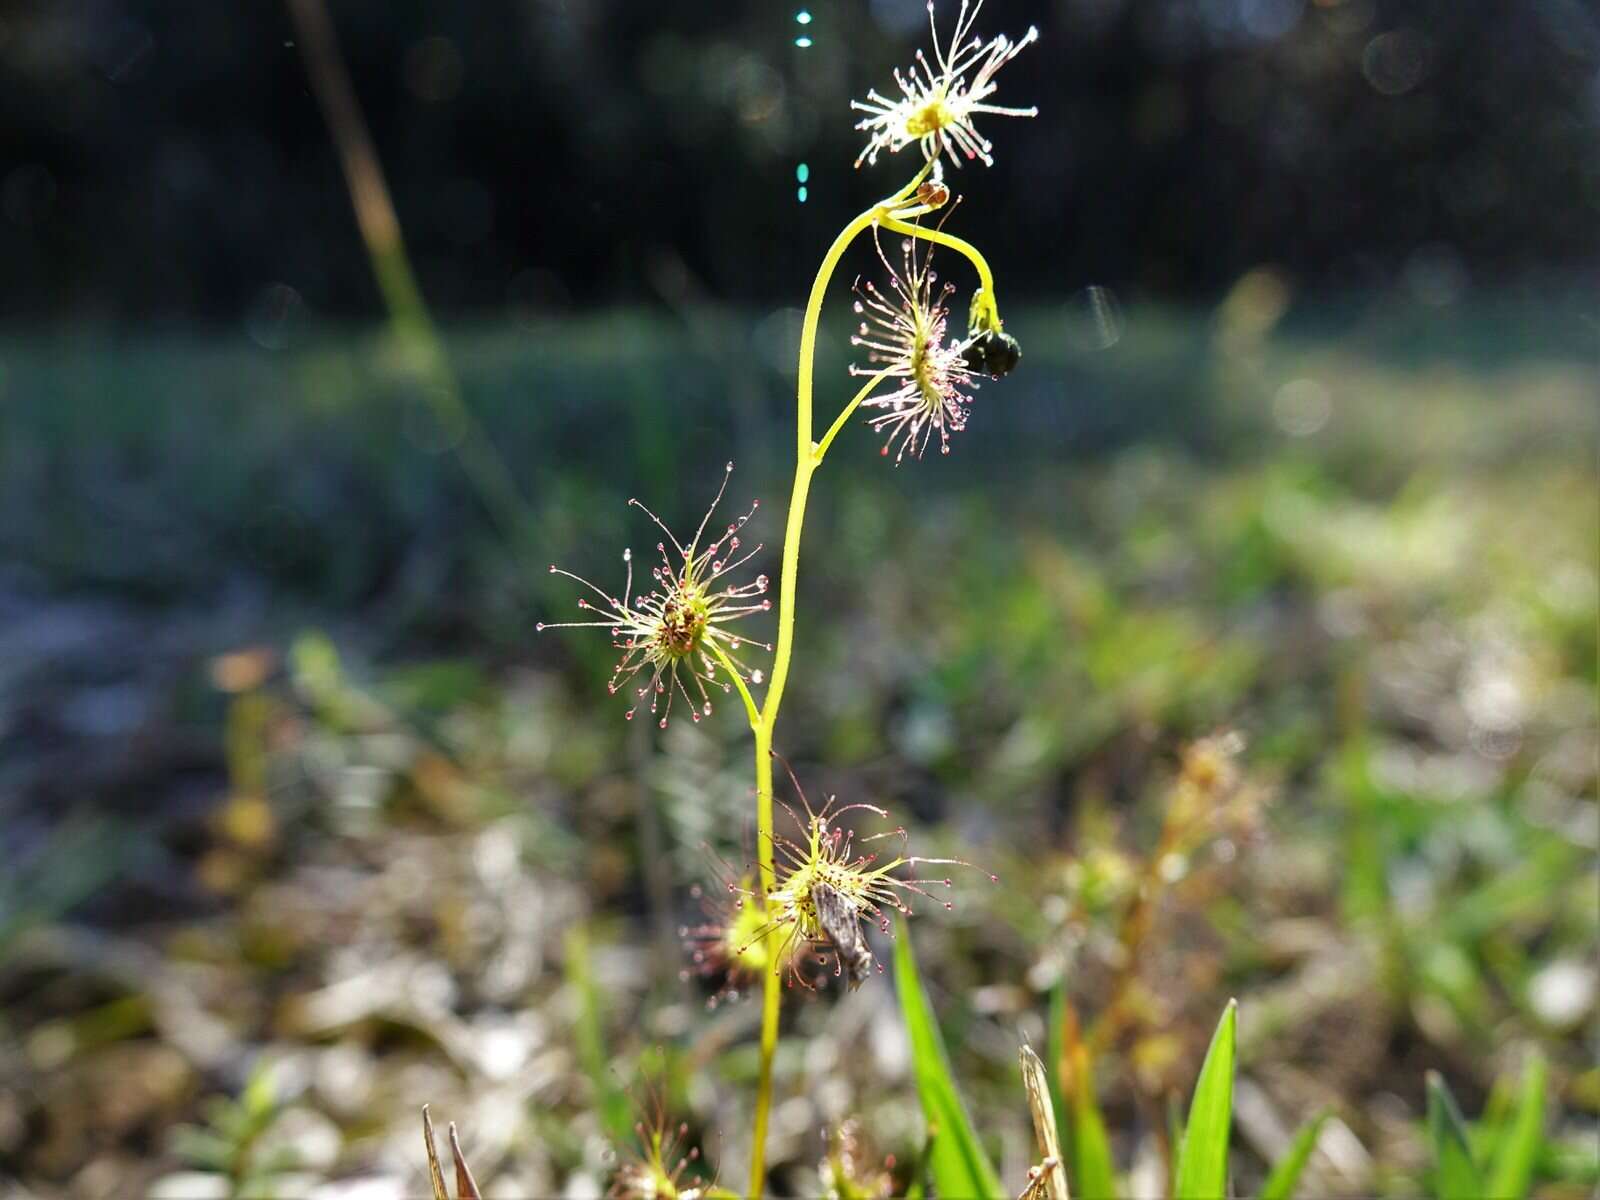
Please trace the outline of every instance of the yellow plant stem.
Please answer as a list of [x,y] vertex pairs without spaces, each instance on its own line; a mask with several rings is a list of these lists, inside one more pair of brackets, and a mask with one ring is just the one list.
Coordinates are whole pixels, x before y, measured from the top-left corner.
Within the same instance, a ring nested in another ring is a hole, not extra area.
[[881,222],[885,229],[952,249],[966,257],[973,265],[979,277],[981,290],[976,301],[984,315],[986,327],[997,330],[1002,327],[995,299],[995,290],[992,272],[985,258],[977,248],[965,240],[937,229],[930,229],[901,220],[890,214],[885,214]]
[[[795,622],[795,599],[805,508],[813,475],[854,411],[888,375],[887,371],[874,374],[836,418],[820,442],[812,441],[814,362],[820,316],[827,289],[844,253],[859,235],[875,225],[951,248],[967,257],[978,271],[982,288],[979,303],[992,329],[1000,328],[991,272],[981,253],[963,239],[908,223],[893,214],[917,214],[927,209],[906,203],[932,171],[929,163],[901,190],[858,215],[839,233],[825,255],[812,284],[801,331],[797,377],[796,465],[784,537],[778,600],[778,629],[771,680],[758,713],[741,679],[737,681],[753,726],[757,795],[757,841],[762,903],[775,886],[772,742],[792,658]],[[749,1198],[762,1196],[765,1183],[765,1152],[773,1091],[773,1064],[778,1040],[781,999],[781,932],[772,928],[767,935],[769,969],[764,978],[759,1071],[752,1140]],[[725,669],[738,680],[731,663],[718,651]]]
[[[776,1051],[781,1003],[781,965],[777,959],[782,944],[772,931],[767,937],[768,969],[764,972],[758,1084],[752,1134],[750,1183],[745,1195],[757,1199],[765,1193],[765,1154],[772,1098],[774,1057]],[[755,728],[755,750],[758,805],[758,833],[762,904],[774,883],[771,809],[772,786],[771,727],[764,718]]]
[[872,376],[840,413],[822,439],[813,448],[812,457],[816,465],[820,465],[830,445],[845,426],[858,407],[891,372],[888,368]]
[[742,675],[723,648],[709,637],[703,641],[716,656],[736,687],[744,704],[748,719],[753,731],[760,725],[760,714]]
[[[779,629],[772,682],[753,734],[757,792],[758,856],[762,904],[775,886],[773,802],[772,736],[792,648],[794,619],[793,600],[805,506],[811,478],[819,462],[811,452],[808,425],[803,425],[806,445],[798,458],[786,528],[780,580]],[[766,937],[769,968],[764,975],[759,1070],[751,1156],[751,1183],[746,1195],[759,1198],[764,1192],[766,1141],[771,1108],[773,1063],[777,1046],[781,998],[781,934],[772,928]]]

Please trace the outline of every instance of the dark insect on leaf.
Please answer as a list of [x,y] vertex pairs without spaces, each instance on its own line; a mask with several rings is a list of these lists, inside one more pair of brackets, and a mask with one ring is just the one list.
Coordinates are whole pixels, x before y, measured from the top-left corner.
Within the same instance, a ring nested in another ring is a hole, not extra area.
[[826,883],[813,884],[811,892],[819,923],[832,944],[842,972],[852,990],[860,985],[872,971],[874,958],[866,943],[855,906]]
[[1002,378],[1016,368],[1021,358],[1020,345],[1014,337],[1000,330],[990,330],[978,335],[969,342],[963,353],[966,364],[972,371],[984,373],[995,379]]
[[949,188],[941,182],[930,180],[920,184],[916,194],[919,202],[934,209],[940,208],[947,204],[950,198]]

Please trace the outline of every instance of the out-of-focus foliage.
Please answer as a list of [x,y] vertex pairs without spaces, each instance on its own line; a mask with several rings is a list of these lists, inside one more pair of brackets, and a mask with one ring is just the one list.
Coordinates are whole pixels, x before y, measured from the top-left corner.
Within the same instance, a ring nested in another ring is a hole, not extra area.
[[1317,1144],[1328,1115],[1323,1112],[1309,1121],[1297,1132],[1289,1149],[1274,1166],[1261,1187],[1260,1200],[1289,1200],[1294,1195],[1301,1176]]
[[[1600,115],[1594,96],[1600,20],[1583,0],[1488,4],[1427,0],[987,0],[982,31],[1041,29],[1040,50],[1009,67],[998,102],[1039,105],[1042,119],[1008,131],[1001,165],[959,180],[981,204],[1004,203],[984,249],[1006,268],[1008,294],[1056,295],[1091,282],[1163,297],[1210,297],[1259,261],[1275,262],[1322,290],[1399,284],[1431,303],[1484,280],[1529,279],[1592,266],[1600,199]],[[861,144],[848,101],[890,81],[927,37],[923,0],[833,0],[667,5],[640,0],[431,4],[338,0],[330,8],[426,294],[440,313],[522,314],[618,300],[679,305],[704,295],[773,303],[798,294],[831,232],[904,173],[850,168]],[[0,262],[0,308],[8,317],[228,321],[270,345],[285,317],[372,315],[378,301],[284,5],[148,0],[15,0],[0,23]],[[957,0],[940,0],[943,30],[956,19]]]
[[276,1095],[270,1066],[257,1066],[236,1099],[215,1096],[206,1106],[204,1126],[180,1126],[172,1131],[171,1153],[192,1170],[167,1177],[153,1189],[154,1197],[209,1195],[237,1197],[241,1200],[271,1200],[275,1197],[288,1197],[317,1181],[292,1174],[300,1158],[291,1135],[283,1136],[285,1112]]
[[[1436,1200],[1469,1200],[1490,1197],[1520,1200],[1527,1195],[1544,1142],[1546,1075],[1543,1059],[1535,1052],[1523,1072],[1514,1111],[1491,1117],[1470,1130],[1447,1084],[1437,1072],[1427,1072],[1427,1124],[1434,1157],[1428,1192]],[[897,948],[897,986],[917,1062],[917,1085],[929,1117],[930,1172],[939,1195],[998,1194],[1002,1191],[973,1137],[910,951]],[[1172,1129],[1179,1146],[1168,1193],[1176,1200],[1210,1200],[1233,1195],[1228,1167],[1236,1069],[1237,1003],[1229,1000],[1202,1064],[1183,1129]],[[1063,1163],[1043,1065],[1026,1045],[1020,1052],[1025,1088],[1029,1095],[1044,1161],[1030,1170],[1019,1200],[1068,1200],[1068,1189],[1060,1176],[1047,1176]],[[1324,1112],[1305,1124],[1261,1185],[1260,1200],[1285,1200],[1293,1194],[1329,1117]],[[1097,1150],[1079,1177],[1078,1200],[1110,1200],[1120,1194]],[[962,1152],[939,1163],[937,1131],[951,1125],[954,1117]],[[1074,1118],[1100,1117],[1092,1096]],[[990,1182],[982,1184],[967,1165],[978,1164]]]
[[[1329,1111],[1299,1181],[1300,1195],[1414,1195],[1437,1173],[1424,1073],[1459,1095],[1474,1168],[1553,1200],[1592,1190],[1600,1076],[1593,1068],[1597,530],[1593,362],[1572,306],[1301,308],[1271,273],[1245,280],[1206,317],[1129,306],[1110,348],[1076,307],[1008,316],[1028,354],[1007,391],[984,389],[956,454],[896,473],[854,429],[831,452],[805,544],[808,660],[793,678],[780,744],[818,789],[894,807],[928,853],[970,858],[1002,881],[962,885],[912,925],[922,981],[978,1139],[1013,1190],[1039,1160],[1015,1065],[1019,1038],[1048,1049],[1066,1150],[1096,1141],[1120,1195],[1159,1195],[1171,1175],[1177,1128],[1226,997],[1240,999],[1229,1171],[1237,1194],[1256,1194],[1308,1118]],[[750,858],[745,744],[732,711],[657,735],[620,719],[604,645],[531,632],[572,600],[547,584],[552,559],[605,579],[622,544],[651,545],[623,501],[647,495],[668,521],[698,517],[718,480],[685,475],[679,463],[734,459],[765,500],[781,475],[768,414],[781,403],[784,327],[708,312],[702,326],[615,315],[521,334],[487,327],[451,339],[467,397],[527,494],[525,526],[499,533],[377,342],[317,331],[277,352],[223,343],[6,342],[0,493],[0,854],[61,889],[27,887],[0,963],[0,1169],[40,1193],[90,1197],[230,1176],[176,1127],[212,1132],[270,1068],[274,1114],[258,1145],[292,1148],[295,1195],[359,1183],[384,1197],[428,1193],[415,1124],[423,1102],[452,1117],[485,1195],[603,1191],[620,1153],[614,1091],[636,1089],[642,1053],[661,1047],[664,1103],[711,1160],[710,1181],[741,1180],[758,1013],[746,1002],[703,1007],[717,981],[681,977],[680,924],[700,920],[688,889],[712,879],[703,842],[737,868]],[[911,1050],[886,978],[788,1007],[771,1148],[775,1187],[821,1194],[821,1137],[853,1115],[897,1181],[915,1177],[928,1149]],[[1546,1065],[1542,1115],[1510,1086],[1535,1048]],[[750,532],[773,542],[770,500]]]

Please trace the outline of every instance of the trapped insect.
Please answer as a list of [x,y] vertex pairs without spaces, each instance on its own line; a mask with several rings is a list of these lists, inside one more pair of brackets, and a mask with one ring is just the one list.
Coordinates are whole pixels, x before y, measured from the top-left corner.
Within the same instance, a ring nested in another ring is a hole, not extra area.
[[963,354],[965,364],[970,371],[986,374],[993,379],[1003,378],[1016,368],[1020,361],[1021,355],[1020,345],[1015,338],[1001,330],[989,330],[978,334],[966,344]]
[[825,883],[816,883],[812,889],[811,898],[816,910],[818,923],[832,945],[841,972],[850,990],[855,990],[870,974],[874,965],[874,957],[867,945],[855,905]]
[[[810,962],[825,964],[831,956],[835,961],[834,973],[854,989],[878,966],[866,942],[865,925],[870,922],[886,933],[891,932],[890,912],[911,917],[913,898],[936,899],[930,888],[952,888],[953,879],[913,874],[927,866],[972,866],[963,860],[908,855],[906,830],[900,826],[862,835],[843,822],[859,812],[887,821],[888,811],[870,803],[842,803],[832,795],[820,809],[812,809],[792,770],[788,771],[803,811],[783,805],[801,836],[772,835],[773,846],[783,865],[775,888],[768,892],[764,924],[750,936],[752,942],[773,938],[779,949],[769,971],[810,990],[817,986],[803,969]],[[894,838],[902,848],[885,862],[872,844]],[[806,945],[815,949],[815,956],[799,952]],[[943,908],[953,908],[952,901],[942,900]]]

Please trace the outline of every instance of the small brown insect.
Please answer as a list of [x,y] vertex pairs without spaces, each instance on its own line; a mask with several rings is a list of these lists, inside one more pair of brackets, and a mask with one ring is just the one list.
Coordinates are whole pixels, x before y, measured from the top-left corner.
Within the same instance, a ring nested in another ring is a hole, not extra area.
[[944,183],[933,180],[923,182],[918,188],[917,195],[918,202],[934,209],[942,208],[950,199],[950,190]]
[[819,923],[831,942],[849,989],[854,990],[868,977],[874,967],[874,958],[866,942],[855,906],[826,883],[817,882],[810,888]]

